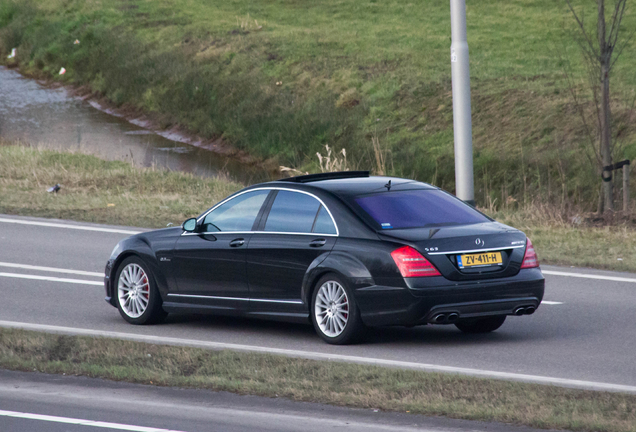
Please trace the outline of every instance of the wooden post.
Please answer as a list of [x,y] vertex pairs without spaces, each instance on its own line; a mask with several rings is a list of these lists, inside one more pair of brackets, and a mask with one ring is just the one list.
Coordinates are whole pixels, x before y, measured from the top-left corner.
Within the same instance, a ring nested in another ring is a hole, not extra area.
[[624,164],[623,167],[623,209],[624,213],[629,213],[629,176],[630,164]]

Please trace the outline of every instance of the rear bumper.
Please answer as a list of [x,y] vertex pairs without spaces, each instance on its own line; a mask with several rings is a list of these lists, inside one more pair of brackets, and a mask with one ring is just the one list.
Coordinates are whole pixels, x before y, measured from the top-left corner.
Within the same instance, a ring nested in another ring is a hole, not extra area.
[[430,285],[420,288],[380,286],[376,285],[357,289],[355,293],[363,322],[371,326],[402,325],[413,325],[429,323],[448,323],[447,319],[434,319],[441,314],[458,314],[452,320],[498,315],[514,315],[519,308],[538,307],[543,300],[545,281],[540,269],[523,269],[514,277],[467,282],[453,282],[441,277],[430,278]]

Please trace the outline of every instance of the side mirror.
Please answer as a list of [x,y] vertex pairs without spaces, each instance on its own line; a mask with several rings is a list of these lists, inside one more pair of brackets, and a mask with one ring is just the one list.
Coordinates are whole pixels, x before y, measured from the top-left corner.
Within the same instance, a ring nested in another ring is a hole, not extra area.
[[190,218],[185,221],[182,225],[183,230],[187,232],[193,232],[196,230],[197,226],[197,219],[195,218]]

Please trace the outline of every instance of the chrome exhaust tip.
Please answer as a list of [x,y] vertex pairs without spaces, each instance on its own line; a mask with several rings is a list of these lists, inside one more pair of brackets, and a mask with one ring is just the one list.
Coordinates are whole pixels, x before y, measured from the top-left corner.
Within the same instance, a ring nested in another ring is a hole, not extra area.
[[526,315],[530,315],[533,314],[536,310],[537,309],[533,306],[526,307],[524,312]]
[[446,315],[444,314],[439,314],[433,317],[433,322],[438,323],[443,323],[446,319]]
[[516,316],[520,316],[524,314],[526,308],[524,307],[519,307],[515,309],[513,313]]
[[459,317],[459,314],[455,313],[450,313],[446,318],[447,322],[451,323],[457,321]]

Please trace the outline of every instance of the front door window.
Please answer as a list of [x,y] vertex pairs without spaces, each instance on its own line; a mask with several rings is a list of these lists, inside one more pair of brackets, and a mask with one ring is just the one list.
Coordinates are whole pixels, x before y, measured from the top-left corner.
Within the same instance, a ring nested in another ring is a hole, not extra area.
[[202,228],[202,232],[244,232],[251,231],[257,216],[270,190],[259,190],[245,193],[230,200],[221,205],[205,216]]

